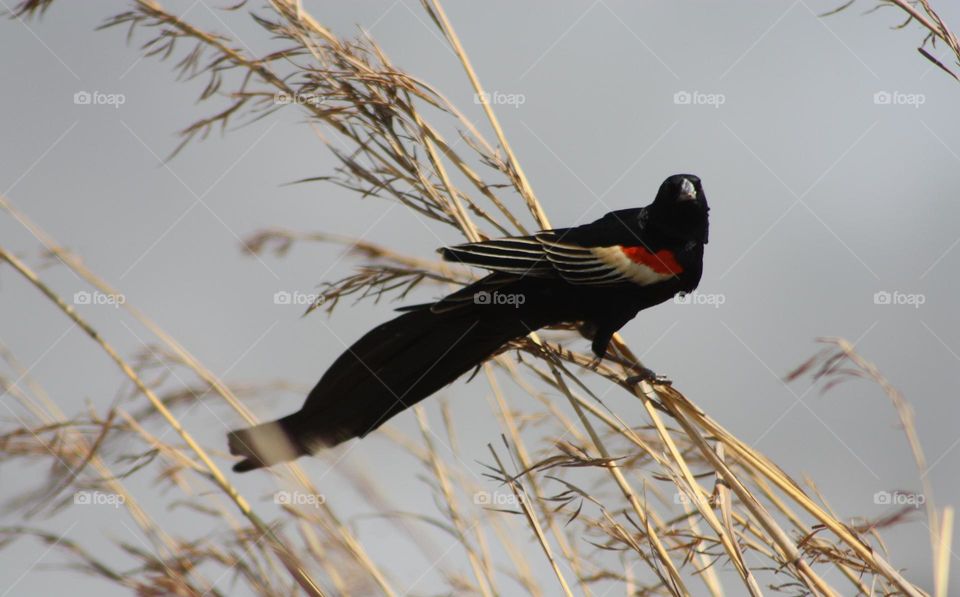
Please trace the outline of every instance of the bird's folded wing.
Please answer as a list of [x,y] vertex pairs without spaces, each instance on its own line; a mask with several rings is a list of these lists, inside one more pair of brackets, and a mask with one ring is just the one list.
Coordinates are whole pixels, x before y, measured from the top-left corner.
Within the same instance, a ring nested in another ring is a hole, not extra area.
[[662,251],[652,252],[641,246],[584,246],[570,242],[565,237],[566,229],[539,232],[533,236],[504,238],[441,248],[441,252],[445,260],[483,268],[493,271],[523,277],[560,277],[574,285],[604,285],[626,283],[646,285],[664,281],[673,277],[682,270],[673,260],[672,254]]
[[440,248],[444,260],[483,268],[493,271],[523,276],[544,277],[554,277],[556,273],[546,256],[540,241],[535,236],[511,237]]
[[541,245],[545,256],[553,268],[563,279],[573,284],[607,284],[625,282],[623,274],[617,266],[617,262],[608,258],[604,247],[585,247],[564,241],[563,236],[553,231],[540,232],[536,237]]

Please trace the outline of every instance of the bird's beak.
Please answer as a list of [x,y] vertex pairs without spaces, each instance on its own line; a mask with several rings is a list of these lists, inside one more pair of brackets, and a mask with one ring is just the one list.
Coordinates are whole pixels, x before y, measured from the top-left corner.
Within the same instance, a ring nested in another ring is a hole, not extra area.
[[697,193],[694,184],[688,179],[684,178],[681,184],[679,198],[682,201],[693,200],[697,200]]

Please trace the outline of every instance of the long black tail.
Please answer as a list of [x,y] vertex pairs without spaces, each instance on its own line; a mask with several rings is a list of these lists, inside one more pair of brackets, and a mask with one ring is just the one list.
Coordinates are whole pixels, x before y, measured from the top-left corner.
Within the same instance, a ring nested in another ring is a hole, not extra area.
[[427,397],[483,361],[509,340],[526,335],[530,331],[517,309],[508,305],[471,304],[448,311],[435,311],[426,306],[408,312],[373,329],[351,346],[334,362],[311,392],[300,411],[273,422],[230,433],[228,437],[230,452],[247,458],[233,467],[235,471],[242,472],[290,460],[371,432],[393,416]]

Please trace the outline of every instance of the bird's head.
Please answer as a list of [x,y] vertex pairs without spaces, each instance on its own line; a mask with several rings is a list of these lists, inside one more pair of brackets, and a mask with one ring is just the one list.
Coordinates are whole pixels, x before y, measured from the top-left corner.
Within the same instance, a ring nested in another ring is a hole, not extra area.
[[688,174],[678,174],[669,177],[662,183],[654,201],[646,210],[649,223],[654,225],[662,235],[679,240],[700,242],[706,244],[708,240],[708,215],[709,209],[699,176]]

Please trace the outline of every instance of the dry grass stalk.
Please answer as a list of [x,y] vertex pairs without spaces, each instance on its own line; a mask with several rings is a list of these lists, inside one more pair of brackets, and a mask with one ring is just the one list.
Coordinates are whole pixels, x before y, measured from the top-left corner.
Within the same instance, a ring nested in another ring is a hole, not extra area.
[[[894,7],[906,14],[906,19],[895,28],[903,29],[915,22],[927,31],[922,43],[917,49],[922,56],[956,80],[960,82],[960,77],[927,49],[928,45],[934,51],[938,42],[945,44],[953,56],[955,67],[960,65],[960,41],[932,6],[928,0],[878,0],[875,6],[868,12],[873,12],[885,7]],[[830,15],[843,11],[855,4],[857,0],[848,0],[843,5],[825,14]]]

